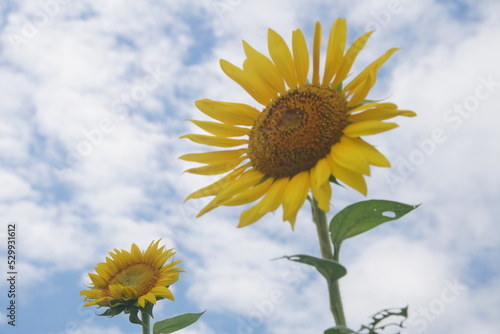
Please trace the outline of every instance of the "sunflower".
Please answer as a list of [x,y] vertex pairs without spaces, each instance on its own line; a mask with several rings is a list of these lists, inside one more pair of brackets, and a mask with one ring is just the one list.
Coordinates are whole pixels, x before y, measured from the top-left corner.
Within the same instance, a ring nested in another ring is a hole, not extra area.
[[246,58],[241,69],[225,60],[219,61],[223,72],[237,83],[262,106],[261,110],[245,104],[202,99],[194,102],[198,109],[216,121],[189,120],[210,135],[188,134],[181,136],[199,144],[233,149],[209,152],[185,154],[179,159],[205,164],[185,171],[191,173],[205,175],[227,174],[218,181],[190,194],[185,200],[211,196],[216,196],[199,212],[198,217],[219,206],[232,206],[258,202],[241,213],[238,228],[249,225],[282,206],[283,210],[283,221],[289,221],[293,229],[298,212],[310,192],[322,211],[328,212],[331,195],[330,181],[339,181],[366,195],[367,187],[364,176],[370,176],[370,166],[389,167],[390,163],[383,154],[360,137],[376,134],[395,128],[397,124],[383,121],[396,116],[415,116],[414,112],[407,110],[399,110],[395,103],[370,101],[365,99],[375,83],[377,72],[398,48],[393,48],[371,63],[348,83],[344,84],[359,53],[364,47],[372,32],[367,32],[360,37],[346,50],[346,21],[339,18],[332,26],[328,41],[323,75],[320,79],[321,24],[317,22],[315,26],[312,57],[312,78],[308,78],[310,62],[308,50],[303,33],[298,29],[293,31],[291,50],[283,38],[272,29],[268,29],[268,46],[270,58],[257,51],[243,40],[243,46]]
[[85,295],[86,306],[96,305],[103,307],[117,308],[121,311],[130,308],[139,307],[144,308],[147,302],[155,304],[157,300],[164,298],[174,301],[174,296],[168,287],[178,280],[181,269],[177,266],[181,261],[175,261],[165,264],[168,259],[176,254],[170,249],[165,251],[165,246],[157,248],[161,239],[150,244],[146,251],[142,252],[136,244],[132,244],[130,252],[116,249],[109,253],[110,257],[106,257],[106,262],[100,263],[95,267],[96,274],[91,273],[87,274],[92,282],[89,290],[81,290],[80,295]]

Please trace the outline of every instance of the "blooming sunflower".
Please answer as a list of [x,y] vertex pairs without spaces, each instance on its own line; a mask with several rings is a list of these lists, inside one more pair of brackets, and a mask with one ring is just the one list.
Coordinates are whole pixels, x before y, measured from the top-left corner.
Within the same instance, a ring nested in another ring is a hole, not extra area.
[[204,145],[234,149],[182,155],[180,159],[205,164],[200,167],[189,169],[185,172],[204,175],[228,174],[216,182],[190,194],[185,200],[211,196],[216,196],[199,212],[198,217],[219,206],[231,206],[248,204],[258,200],[256,204],[240,214],[239,228],[251,224],[270,212],[283,206],[283,221],[289,221],[293,229],[298,211],[311,191],[321,210],[328,212],[331,195],[330,180],[338,180],[366,195],[367,188],[364,176],[370,176],[370,165],[389,168],[390,162],[375,148],[360,137],[376,134],[395,128],[397,124],[383,121],[396,116],[415,116],[414,112],[407,110],[399,110],[395,103],[367,101],[366,96],[375,83],[377,72],[397,48],[392,48],[365,68],[347,84],[343,82],[349,75],[356,57],[364,47],[372,32],[366,33],[360,37],[346,50],[346,21],[339,18],[332,26],[328,41],[323,75],[320,79],[320,55],[322,30],[319,21],[315,26],[312,57],[312,78],[308,79],[310,62],[308,50],[303,33],[298,29],[293,31],[291,50],[283,38],[270,28],[268,32],[269,58],[242,41],[246,58],[241,69],[225,60],[219,62],[224,73],[236,82],[262,106],[262,111],[247,104],[216,101],[204,99],[195,102],[198,109],[218,122],[189,120],[211,135],[189,134],[180,136]]
[[79,294],[85,296],[84,301],[88,301],[84,306],[116,307],[124,311],[128,307],[139,307],[144,308],[147,302],[155,304],[158,299],[164,298],[174,300],[174,296],[168,287],[178,280],[181,269],[177,266],[181,261],[175,261],[165,264],[167,260],[175,254],[172,249],[165,250],[165,246],[157,248],[161,239],[150,244],[146,251],[142,252],[136,244],[132,244],[130,252],[116,249],[109,253],[111,257],[106,257],[106,262],[100,263],[94,268],[97,274],[89,273],[92,284],[89,290],[82,290]]

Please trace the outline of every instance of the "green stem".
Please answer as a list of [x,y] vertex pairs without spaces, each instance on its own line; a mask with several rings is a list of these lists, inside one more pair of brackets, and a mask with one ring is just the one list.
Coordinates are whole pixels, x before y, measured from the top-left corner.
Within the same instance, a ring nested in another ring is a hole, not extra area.
[[141,319],[143,323],[142,328],[142,334],[150,334],[150,316],[145,311],[141,311]]
[[[325,259],[338,261],[339,254],[338,253],[338,249],[335,249],[335,254],[332,254],[332,250],[327,222],[326,213],[319,208],[316,201],[312,197],[311,201],[313,220],[316,226],[320,246],[321,256]],[[330,308],[337,326],[346,326],[346,322],[341,298],[338,280],[337,280],[328,284],[330,304]]]

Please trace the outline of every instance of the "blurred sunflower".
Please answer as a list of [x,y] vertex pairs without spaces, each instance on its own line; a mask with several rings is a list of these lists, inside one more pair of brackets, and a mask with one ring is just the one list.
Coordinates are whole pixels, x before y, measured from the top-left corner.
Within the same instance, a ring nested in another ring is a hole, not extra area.
[[320,50],[322,35],[320,22],[315,23],[312,58],[312,79],[308,79],[310,62],[308,49],[302,32],[298,29],[293,32],[291,50],[283,38],[270,28],[268,32],[268,46],[270,59],[242,41],[246,58],[241,69],[224,60],[220,61],[221,69],[264,107],[262,111],[246,104],[216,101],[204,99],[195,102],[198,109],[218,122],[189,120],[211,135],[189,134],[181,136],[199,144],[236,149],[200,153],[184,154],[180,159],[205,164],[200,167],[189,169],[185,172],[204,175],[228,174],[216,182],[190,194],[185,200],[211,196],[216,196],[199,212],[198,217],[219,206],[243,205],[259,200],[256,205],[242,212],[238,226],[242,227],[255,222],[267,213],[283,206],[283,220],[290,222],[293,229],[298,211],[311,191],[321,210],[328,212],[331,195],[330,181],[336,179],[366,195],[367,188],[364,176],[370,174],[370,166],[389,167],[390,163],[378,150],[361,138],[396,128],[397,124],[383,121],[396,116],[416,116],[413,111],[399,110],[394,103],[366,101],[367,95],[375,83],[377,72],[397,48],[392,48],[369,65],[348,83],[344,84],[356,58],[373,32],[364,33],[345,51],[347,26],[344,19],[337,19],[330,30],[323,75],[320,79]]
[[110,312],[105,315],[115,315],[122,311],[128,313],[131,309],[139,307],[144,309],[147,301],[154,305],[157,300],[164,298],[174,300],[174,296],[168,287],[178,280],[181,268],[177,266],[181,261],[175,261],[165,264],[167,260],[175,254],[172,249],[165,250],[165,246],[157,248],[161,239],[150,244],[146,251],[142,252],[136,244],[132,244],[130,252],[116,249],[108,254],[112,257],[106,257],[106,262],[100,263],[95,267],[96,274],[88,273],[92,283],[89,290],[81,290],[80,295],[85,295],[86,306],[99,305],[97,306],[115,308],[117,312]]

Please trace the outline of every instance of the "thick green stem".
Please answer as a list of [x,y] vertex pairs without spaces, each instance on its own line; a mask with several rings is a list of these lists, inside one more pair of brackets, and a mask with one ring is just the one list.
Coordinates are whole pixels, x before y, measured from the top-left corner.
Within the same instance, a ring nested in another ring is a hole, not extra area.
[[143,323],[142,328],[142,334],[149,334],[151,333],[150,328],[150,316],[145,311],[141,311],[141,319]]
[[[316,201],[312,198],[311,202],[313,218],[316,226],[320,246],[321,256],[325,259],[338,261],[338,249],[333,255],[327,223],[326,213],[319,208]],[[328,284],[329,295],[331,312],[332,312],[335,322],[337,326],[346,326],[346,322],[341,298],[338,280],[337,280]]]

